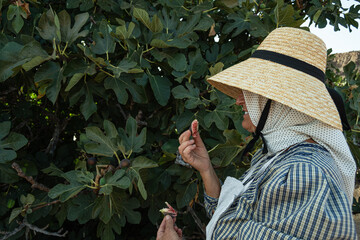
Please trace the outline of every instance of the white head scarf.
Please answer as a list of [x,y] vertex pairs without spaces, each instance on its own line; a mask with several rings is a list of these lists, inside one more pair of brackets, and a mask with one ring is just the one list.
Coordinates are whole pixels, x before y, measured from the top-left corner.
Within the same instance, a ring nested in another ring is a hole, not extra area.
[[[334,159],[343,180],[343,188],[349,200],[350,205],[352,205],[356,168],[356,164],[353,158],[344,136],[341,131],[330,126],[305,114],[295,110],[278,102],[272,101],[271,108],[262,133],[265,139],[269,153],[273,154],[305,140],[311,138],[328,150]],[[263,109],[268,99],[255,93],[243,90],[244,97],[251,121],[256,125],[259,121]]]

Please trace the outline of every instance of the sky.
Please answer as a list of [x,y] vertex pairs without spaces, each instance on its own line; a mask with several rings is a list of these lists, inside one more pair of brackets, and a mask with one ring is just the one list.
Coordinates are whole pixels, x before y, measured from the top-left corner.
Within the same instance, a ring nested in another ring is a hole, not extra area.
[[[352,32],[349,32],[349,30],[344,28],[345,27],[340,26],[340,31],[335,32],[332,26],[328,24],[326,28],[320,29],[315,27],[314,23],[309,27],[311,32],[315,34],[321,38],[325,43],[328,49],[332,47],[332,53],[340,53],[352,51],[360,51],[360,21],[358,29],[352,27]],[[349,8],[352,4],[360,4],[354,0],[341,0],[343,7]],[[308,26],[309,22],[305,22],[303,26]]]

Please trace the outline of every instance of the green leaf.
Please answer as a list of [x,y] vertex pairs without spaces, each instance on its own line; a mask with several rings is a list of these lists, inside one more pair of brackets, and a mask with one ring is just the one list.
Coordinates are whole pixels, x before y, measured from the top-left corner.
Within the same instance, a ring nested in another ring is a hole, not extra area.
[[172,93],[175,99],[187,99],[185,103],[185,107],[188,109],[193,109],[195,108],[202,103],[201,99],[199,97],[200,90],[199,89],[194,87],[189,83],[187,81],[186,86],[188,89],[187,91],[184,86],[180,85],[172,89]]
[[53,41],[54,39],[58,42],[62,41],[61,40],[60,29],[58,23],[58,17],[54,11],[50,8],[47,12],[42,14],[39,21],[37,29],[40,35],[43,39]]
[[206,127],[210,127],[212,123],[215,123],[216,127],[220,129],[220,130],[224,130],[227,129],[229,123],[229,119],[227,118],[225,113],[221,112],[216,109],[215,110],[207,114],[204,119]]
[[31,194],[27,194],[26,198],[25,195],[21,195],[20,200],[21,204],[24,206],[30,204],[32,204],[35,200],[35,199],[34,195]]
[[195,30],[206,31],[210,29],[210,27],[216,22],[208,15],[203,15],[199,22],[194,29]]
[[137,64],[137,63],[126,58],[124,58],[119,64],[117,67],[107,67],[111,70],[112,70],[116,78],[119,78],[121,74],[121,73],[128,72],[129,72],[130,69],[135,67]]
[[71,184],[66,185],[64,184],[58,184],[51,189],[50,190],[48,194],[49,197],[53,199],[58,197],[60,196],[59,200],[62,202],[64,202],[68,200],[73,197],[81,191],[87,187],[78,182],[73,181],[69,183]]
[[115,49],[115,42],[112,36],[110,35],[111,29],[105,21],[101,21],[99,29],[100,32],[95,32],[93,36],[94,41],[96,45],[91,46],[91,51],[96,54],[100,54],[98,55],[104,54],[113,53]]
[[16,14],[16,13],[18,9],[18,7],[16,5],[10,4],[8,8],[7,15],[7,20],[9,20],[9,21],[13,19]]
[[[132,167],[128,169],[131,171],[127,172],[130,178],[132,183],[137,186],[137,188],[139,191],[144,200],[148,199],[147,198],[147,192],[144,185],[143,181],[138,170]],[[132,193],[132,186],[131,184],[129,188],[130,194]]]
[[141,103],[146,103],[147,101],[147,97],[144,88],[134,83],[128,78],[113,78],[109,77],[105,79],[104,84],[105,89],[112,89],[116,95],[117,99],[120,104],[126,104],[128,100],[128,94],[126,90],[128,90],[131,94],[133,98],[134,102]]
[[243,10],[239,11],[239,12],[235,14],[235,13],[228,15],[228,17],[226,17],[230,20],[226,22],[223,28],[223,32],[224,34],[228,34],[231,32],[233,32],[231,36],[231,37],[235,37],[240,34],[246,30],[249,30],[250,26],[249,19],[248,21],[247,13]]
[[105,180],[105,185],[101,186],[99,193],[102,194],[108,195],[112,193],[113,189],[113,187],[122,188],[120,189],[125,189],[129,188],[130,184],[130,179],[126,176],[125,175],[125,171],[123,170],[118,170],[113,174],[110,172],[109,172],[104,176]]
[[131,167],[137,170],[138,171],[145,168],[151,168],[158,167],[158,164],[152,160],[149,159],[143,156],[138,156],[138,157],[134,159],[131,163]]
[[67,219],[71,221],[73,221],[77,220],[80,224],[84,224],[90,220],[91,220],[92,216],[92,212],[94,204],[95,204],[94,197],[92,194],[80,194],[75,198],[71,199],[68,209],[67,214]]
[[80,11],[87,11],[92,8],[94,7],[94,1],[92,0],[67,0],[66,4],[66,8],[70,9],[77,8],[80,6]]
[[242,151],[245,146],[244,142],[243,142],[241,134],[240,134],[235,130],[225,130],[223,133],[227,140],[225,144],[219,144],[209,151],[209,155],[211,159],[215,159],[215,158],[219,159],[220,166],[224,167],[229,165],[234,158]]
[[[8,9],[7,14],[7,18],[9,21],[12,20],[12,24],[11,24],[13,28],[16,33],[19,33],[22,28],[24,24],[23,18],[22,18],[24,15],[24,10],[19,6],[11,4]],[[25,12],[25,16],[26,18],[26,14]]]
[[184,49],[188,47],[191,43],[189,40],[182,38],[183,39],[177,38],[175,39],[170,39],[165,41],[161,39],[153,39],[150,44],[152,47],[159,48],[165,48],[176,47],[182,49]]
[[317,23],[320,16],[323,10],[324,9],[319,9],[315,14],[313,18],[313,20],[316,24]]
[[22,65],[22,66],[25,71],[30,71],[33,67],[37,66],[51,58],[48,54],[42,47],[40,43],[38,41],[34,40],[26,44],[22,50],[21,51],[20,56],[27,62]]
[[[9,208],[10,209],[14,207],[15,203],[15,200],[11,199],[9,199],[6,205],[8,209]],[[1,213],[3,211],[0,211],[0,215]],[[5,199],[2,199],[3,202]]]
[[137,134],[137,123],[135,119],[131,117],[130,116],[127,120],[125,130],[123,129],[119,129],[120,143],[120,147],[119,147],[123,153],[124,154],[130,154],[133,152],[138,153],[142,151],[142,147],[146,142],[146,128],[143,128],[140,133],[141,134]]
[[147,198],[147,192],[145,188],[144,184],[140,176],[138,179],[137,186],[141,195],[145,201]]
[[116,36],[121,39],[123,40],[128,39],[130,38],[134,30],[135,26],[136,25],[132,22],[131,21],[128,25],[127,29],[126,26],[127,25],[124,25],[116,27]]
[[151,23],[150,20],[148,13],[144,10],[139,8],[134,8],[133,11],[133,16],[141,22],[149,29],[153,32],[158,32],[162,31],[163,27],[162,23],[157,15],[154,15]]
[[112,157],[117,151],[118,150],[114,143],[112,142],[110,138],[104,135],[104,133],[97,127],[93,126],[91,127],[87,127],[86,130],[86,136],[91,140],[95,142],[96,143],[90,143],[85,145],[85,149],[87,153],[95,154],[100,155]]
[[251,15],[250,17],[250,21],[251,25],[250,34],[255,37],[266,37],[275,27],[269,15],[265,13],[263,16],[263,20],[262,22],[258,15]]
[[188,16],[186,21],[183,21],[179,22],[177,30],[177,34],[181,36],[189,33],[194,31],[195,26],[198,24],[201,17],[201,14],[199,13],[191,15]]
[[216,63],[213,67],[212,65],[209,70],[210,72],[210,76],[212,76],[222,71],[224,66],[225,65],[221,62]]
[[[274,10],[275,15],[276,27],[286,26],[291,27],[300,27],[302,23],[306,22],[304,21],[302,17],[300,17],[299,13],[295,12],[295,11],[292,5],[286,4],[284,7],[284,3],[283,0],[277,0],[277,5]],[[313,18],[314,21],[317,22],[317,18]],[[317,12],[314,17],[319,13]],[[320,17],[321,12],[321,10],[319,15]]]
[[9,134],[11,127],[11,121],[6,121],[4,122],[0,122],[0,140],[2,139]]
[[50,166],[47,168],[42,169],[42,173],[43,172],[51,176],[53,176],[62,177],[64,173],[63,171],[58,168],[55,164],[51,163],[50,162]]
[[101,6],[99,7],[108,12],[110,12],[113,8],[115,5],[116,7],[116,2],[113,1],[115,0],[97,0],[96,2],[98,6]]
[[100,224],[98,225],[102,227],[103,228],[98,227],[98,234],[97,232],[98,237],[101,237],[101,240],[111,240],[115,239],[115,237],[114,233],[110,224],[102,224],[102,222],[98,223]]
[[39,84],[39,88],[44,88],[47,96],[54,105],[56,101],[61,88],[61,83],[63,79],[63,75],[62,73],[63,71],[58,63],[51,61],[50,61],[42,65],[35,74],[34,78],[34,82],[38,84]]
[[[177,206],[179,209],[184,207],[188,205],[195,196],[197,191],[197,184],[196,182],[192,182],[186,186],[180,186],[182,187],[180,193],[176,195]],[[178,188],[177,190],[179,190]]]
[[140,207],[140,203],[138,199],[134,198],[132,198],[127,201],[124,201],[123,206],[123,210],[128,222],[134,224],[139,224],[141,219],[141,215],[140,212],[137,212],[132,209],[138,208]]
[[21,134],[11,132],[5,140],[1,141],[0,146],[0,148],[5,148],[9,149],[10,148],[16,151],[18,150],[27,144],[28,140]]
[[[4,164],[0,163],[0,182],[2,183],[11,184],[19,181],[19,178],[16,172],[12,168],[10,164]],[[1,160],[1,155],[0,158]],[[15,156],[16,158],[16,155]]]
[[[89,184],[89,185],[93,183],[94,175],[92,172],[86,171],[79,171],[73,170],[69,172],[68,172],[63,175],[64,177],[69,178],[69,181],[76,181],[85,184]],[[74,173],[75,173],[76,179],[73,178]],[[70,175],[70,179],[69,177]]]
[[28,71],[44,62],[45,61],[49,59],[47,56],[47,58],[40,56],[35,56],[34,58],[22,65],[23,69],[26,71]]
[[72,76],[77,73],[81,73],[86,74],[92,76],[97,73],[95,68],[95,64],[93,63],[90,64],[86,62],[82,59],[74,59],[76,60],[69,61],[64,68],[64,73],[62,74],[67,77]]
[[119,135],[118,134],[117,130],[115,126],[112,122],[108,120],[104,120],[103,124],[104,128],[105,131],[107,136],[110,138],[115,138]]
[[14,42],[9,42],[5,44],[5,45],[0,51],[0,82],[2,82],[6,80],[10,77],[15,74],[14,69],[19,66],[20,66],[26,62],[26,59],[22,59],[20,54],[23,49],[24,46]]
[[17,156],[16,152],[12,150],[0,149],[0,163],[5,163],[10,161],[16,158]]
[[154,15],[152,21],[150,25],[150,30],[155,33],[160,32],[163,30],[163,26],[161,21],[159,17],[156,15]]
[[9,219],[9,224],[22,212],[22,208],[14,208],[11,213]]
[[21,148],[27,144],[28,140],[22,135],[17,133],[11,132],[10,131],[11,123],[10,121],[0,122],[0,163],[4,163],[12,160],[16,158],[17,155],[15,151],[19,150]]
[[16,14],[15,18],[12,22],[12,26],[15,32],[18,33],[19,33],[22,28],[24,24],[24,21],[21,16],[19,12],[18,14]]
[[84,73],[77,73],[73,75],[69,82],[69,83],[66,88],[65,91],[69,91],[81,80],[84,75]]
[[104,195],[102,196],[101,196],[96,199],[94,207],[92,213],[92,218],[94,218],[99,217],[101,221],[105,223],[106,224],[108,224],[110,220],[114,213],[112,206],[112,202],[109,195]]
[[154,93],[154,95],[157,101],[160,105],[165,106],[167,103],[170,97],[170,86],[172,85],[170,81],[165,77],[149,75],[149,79],[151,87]]
[[89,17],[89,13],[82,13],[75,16],[75,22],[73,27],[71,29],[71,20],[70,16],[65,9],[58,14],[61,29],[60,27],[61,33],[61,40],[69,45],[70,45],[78,38],[87,36],[88,32],[88,30],[84,30],[80,32],[81,28],[85,25]]
[[178,132],[182,132],[186,129],[188,129],[192,121],[194,120],[195,116],[193,113],[188,110],[186,110],[176,118],[176,127]]
[[186,69],[187,65],[187,61],[185,55],[181,53],[177,53],[173,55],[169,55],[167,59],[169,64],[174,70],[179,71],[184,71]]
[[97,110],[97,106],[94,101],[93,98],[92,91],[91,91],[89,86],[87,84],[86,86],[85,96],[85,100],[83,103],[80,107],[80,110],[83,115],[86,121],[87,120],[88,120],[92,114],[94,114]]
[[[123,196],[117,193],[115,194],[110,195],[111,199],[112,206],[114,207],[115,211],[117,214],[112,217],[108,224],[104,224],[104,223],[100,221],[98,225],[97,232],[97,236],[103,240],[113,240],[115,237],[114,232],[115,232],[120,235],[121,233],[121,228],[125,226],[126,222],[125,215],[123,214],[122,207],[124,201],[130,201],[134,199],[129,200],[124,198]],[[119,209],[120,207],[121,213],[120,211],[116,211],[117,205]]]

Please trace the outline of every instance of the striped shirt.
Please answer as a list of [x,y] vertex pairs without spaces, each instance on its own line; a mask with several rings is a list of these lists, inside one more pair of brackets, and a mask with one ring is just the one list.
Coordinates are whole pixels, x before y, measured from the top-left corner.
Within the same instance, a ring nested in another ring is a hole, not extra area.
[[[231,207],[218,219],[211,239],[269,239],[357,239],[355,225],[353,220],[351,207],[341,186],[340,175],[333,159],[328,151],[318,144],[304,142],[293,146],[277,157],[264,173],[256,176],[257,171],[261,168],[261,163],[253,173],[254,179],[250,186],[240,197],[236,198]],[[205,195],[205,207],[207,212],[211,217],[216,208],[218,199]],[[252,165],[259,161],[265,162],[270,158],[262,159],[261,149],[252,158]]]

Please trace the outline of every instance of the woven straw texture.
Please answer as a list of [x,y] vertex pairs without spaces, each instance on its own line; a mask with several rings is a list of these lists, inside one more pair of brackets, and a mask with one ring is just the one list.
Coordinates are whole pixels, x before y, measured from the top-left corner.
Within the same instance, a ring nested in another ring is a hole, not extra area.
[[[239,95],[240,90],[244,89],[281,103],[321,121],[337,129],[342,130],[341,121],[336,107],[324,84],[318,79],[298,70],[276,63],[270,61],[257,58],[249,58],[209,78],[208,82],[222,92],[236,99]],[[300,29],[284,27],[275,30],[270,33],[259,46],[257,50],[267,50],[287,55],[296,58],[312,65],[320,69],[325,73],[326,65],[327,51],[324,42],[314,34]]]

